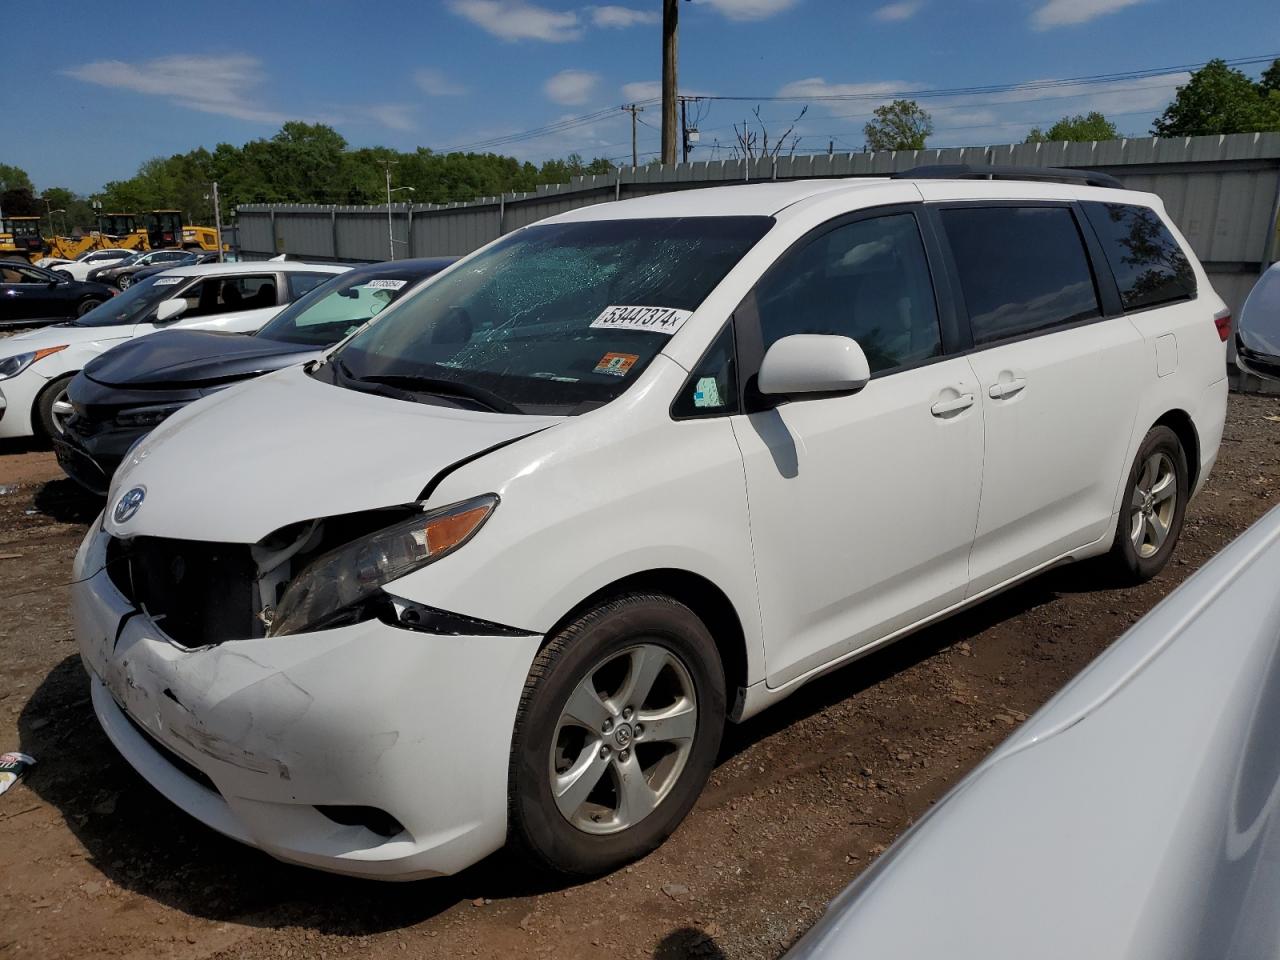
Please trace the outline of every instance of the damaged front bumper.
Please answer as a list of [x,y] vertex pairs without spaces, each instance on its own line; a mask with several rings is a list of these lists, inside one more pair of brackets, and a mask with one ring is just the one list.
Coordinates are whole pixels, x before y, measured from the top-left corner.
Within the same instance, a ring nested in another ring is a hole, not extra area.
[[410,879],[457,872],[496,850],[505,842],[509,753],[516,708],[541,637],[428,635],[373,621],[309,634],[235,641],[190,650],[175,644],[145,612],[134,608],[105,573],[107,535],[95,524],[76,557],[72,608],[81,655],[91,677],[93,705],[106,734],[129,762],[162,794],[206,825],[286,861],[340,873],[387,879]]

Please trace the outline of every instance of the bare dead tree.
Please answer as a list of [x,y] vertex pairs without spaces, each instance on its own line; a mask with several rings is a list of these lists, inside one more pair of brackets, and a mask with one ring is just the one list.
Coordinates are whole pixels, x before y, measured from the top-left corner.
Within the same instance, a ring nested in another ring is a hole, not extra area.
[[[777,158],[787,146],[787,140],[791,137],[796,125],[807,113],[808,105],[803,107],[780,137],[773,138],[772,148],[767,125],[761,116],[761,108],[757,105],[754,109],[755,125],[759,127],[759,132],[753,129],[750,121],[744,121],[740,128],[736,123],[733,127],[737,141],[735,153],[740,152],[745,159],[768,158]],[[790,151],[793,156],[800,137],[792,138]]]

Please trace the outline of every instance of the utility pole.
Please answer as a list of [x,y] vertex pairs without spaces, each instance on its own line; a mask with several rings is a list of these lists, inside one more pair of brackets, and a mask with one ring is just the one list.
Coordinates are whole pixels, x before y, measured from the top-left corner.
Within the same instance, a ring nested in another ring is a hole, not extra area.
[[687,99],[683,97],[679,98],[680,106],[681,139],[682,147],[682,162],[687,164],[689,160],[689,153],[690,149],[687,116]]
[[217,181],[213,181],[212,186],[212,201],[214,210],[216,245],[217,243],[217,262],[223,262],[223,251],[222,230],[220,209],[219,190]]
[[662,163],[673,165],[676,161],[676,102],[678,86],[677,79],[677,66],[678,10],[680,0],[663,0],[662,94]]
[[637,129],[637,116],[638,112],[643,112],[645,108],[633,104],[621,107],[622,110],[631,114],[632,149],[633,159],[633,168],[638,166]]

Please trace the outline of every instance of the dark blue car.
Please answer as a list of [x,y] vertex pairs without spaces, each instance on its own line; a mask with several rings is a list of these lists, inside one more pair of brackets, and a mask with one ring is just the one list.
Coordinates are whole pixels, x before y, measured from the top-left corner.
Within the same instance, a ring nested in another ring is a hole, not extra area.
[[253,335],[187,330],[162,331],[123,343],[92,361],[71,382],[67,392],[74,411],[55,447],[60,464],[69,476],[94,493],[105,494],[111,477],[131,447],[159,423],[189,403],[241,381],[314,358],[372,318],[414,286],[453,263],[454,257],[403,260],[359,267],[323,283],[286,308]]

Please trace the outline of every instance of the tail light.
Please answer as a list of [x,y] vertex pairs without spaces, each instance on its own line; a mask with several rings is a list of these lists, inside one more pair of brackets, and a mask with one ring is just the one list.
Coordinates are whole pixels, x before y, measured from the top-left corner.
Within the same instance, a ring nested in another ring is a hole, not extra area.
[[1226,342],[1230,335],[1232,320],[1231,314],[1229,310],[1224,309],[1214,314],[1214,322],[1221,341]]

